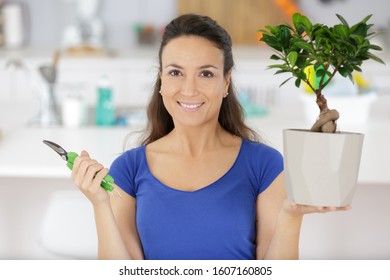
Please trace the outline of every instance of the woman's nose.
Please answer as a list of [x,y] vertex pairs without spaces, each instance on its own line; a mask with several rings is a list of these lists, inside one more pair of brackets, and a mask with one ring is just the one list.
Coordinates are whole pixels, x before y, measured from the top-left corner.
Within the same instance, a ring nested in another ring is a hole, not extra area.
[[186,96],[193,96],[197,94],[197,87],[196,83],[195,78],[189,77],[187,77],[184,82],[182,88],[182,94]]

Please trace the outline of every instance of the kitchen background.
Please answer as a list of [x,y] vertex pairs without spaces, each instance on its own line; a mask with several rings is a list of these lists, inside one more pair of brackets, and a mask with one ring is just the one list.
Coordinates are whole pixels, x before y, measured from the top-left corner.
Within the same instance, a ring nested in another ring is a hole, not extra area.
[[[137,46],[137,25],[150,25],[154,28],[161,28],[177,14],[186,11],[202,11],[208,14],[213,14],[215,18],[220,18],[225,26],[230,22],[240,25],[243,18],[237,17],[237,9],[231,12],[236,6],[241,6],[248,12],[244,16],[246,25],[252,21],[256,22],[257,27],[267,24],[271,21],[287,20],[280,6],[288,7],[288,2],[297,3],[300,10],[309,15],[312,20],[329,24],[335,24],[338,20],[334,15],[338,13],[343,15],[351,23],[356,22],[368,14],[373,14],[372,22],[379,29],[386,30],[389,26],[390,16],[387,10],[389,3],[385,0],[366,1],[362,0],[302,0],[298,1],[248,0],[239,1],[225,0],[204,1],[200,0],[162,0],[158,1],[148,0],[103,0],[99,1],[83,0],[2,0],[3,4],[22,3],[25,10],[24,19],[27,23],[25,31],[27,39],[26,46],[33,47],[50,47],[57,48],[61,45],[65,29],[70,25],[74,24],[89,12],[90,16],[100,21],[104,30],[104,43],[110,48],[127,48]],[[92,4],[80,8],[82,2]],[[92,7],[94,2],[98,2],[95,11]]]
[[[28,0],[22,1],[0,0],[0,255],[0,259],[92,258],[96,249],[90,205],[75,191],[69,179],[69,172],[61,161],[41,141],[46,138],[75,151],[86,149],[108,166],[122,149],[123,142],[129,132],[139,129],[145,122],[144,110],[156,75],[158,41],[165,24],[176,15],[188,12],[208,14],[219,21],[232,35],[236,62],[234,79],[250,124],[260,131],[271,145],[282,150],[282,129],[289,127],[306,128],[310,123],[305,114],[305,106],[301,98],[303,89],[296,89],[292,83],[279,88],[282,78],[265,69],[269,62],[270,51],[258,43],[256,31],[266,24],[274,24],[287,20],[292,11],[301,11],[315,21],[334,25],[337,21],[336,12],[342,15],[351,23],[357,22],[369,14],[373,14],[371,21],[380,35],[373,40],[385,50],[379,56],[387,62],[386,66],[370,62],[364,65],[363,83],[371,94],[365,103],[343,108],[339,126],[344,130],[364,132],[366,136],[356,197],[351,212],[306,217],[302,228],[301,257],[308,259],[390,259],[390,224],[385,217],[390,211],[389,143],[390,139],[390,55],[390,25],[389,2],[385,0],[298,0],[294,1],[280,0],[158,0]],[[346,92],[361,93],[361,84],[353,86],[340,83],[338,87]],[[349,116],[352,107],[354,118]]]

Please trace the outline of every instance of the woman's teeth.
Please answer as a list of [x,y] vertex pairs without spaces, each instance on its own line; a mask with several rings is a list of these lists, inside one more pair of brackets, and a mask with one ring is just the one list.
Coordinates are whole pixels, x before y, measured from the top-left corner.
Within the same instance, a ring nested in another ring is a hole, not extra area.
[[188,104],[182,103],[179,102],[180,105],[185,108],[190,109],[195,109],[200,107],[203,103],[192,104]]

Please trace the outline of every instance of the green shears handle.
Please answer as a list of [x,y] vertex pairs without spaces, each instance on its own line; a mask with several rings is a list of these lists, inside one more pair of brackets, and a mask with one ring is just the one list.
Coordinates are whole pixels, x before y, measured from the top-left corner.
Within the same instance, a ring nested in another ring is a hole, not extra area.
[[[114,182],[114,180],[111,175],[107,174],[103,179],[103,180],[100,185],[101,185],[101,187],[107,191],[111,192],[114,188],[112,185]],[[73,168],[73,164],[76,157],[78,157],[78,154],[74,152],[69,152],[67,155],[68,161],[67,159],[67,164],[66,164],[71,171]]]

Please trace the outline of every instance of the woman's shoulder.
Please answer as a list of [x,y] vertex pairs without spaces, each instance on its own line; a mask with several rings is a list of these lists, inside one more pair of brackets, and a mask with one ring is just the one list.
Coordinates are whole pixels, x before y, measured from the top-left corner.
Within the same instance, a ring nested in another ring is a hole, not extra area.
[[275,148],[265,143],[261,142],[254,141],[248,140],[243,139],[243,146],[248,153],[251,154],[256,155],[260,154],[273,156],[277,157],[281,157],[281,153]]
[[253,176],[255,182],[256,189],[256,193],[259,194],[267,188],[273,181],[283,170],[284,166],[282,154],[278,150],[271,146],[267,144],[259,142],[244,140],[243,145],[244,154],[243,158],[245,159],[245,169],[250,171],[249,175]]
[[132,177],[140,170],[146,167],[144,152],[145,146],[140,146],[127,150],[118,156],[112,163],[110,167],[110,171],[109,171],[111,175],[116,181],[123,177],[123,176],[127,178]]
[[267,144],[261,142],[257,142],[245,140],[243,140],[243,144],[242,153],[244,154],[244,158],[248,161],[248,163],[255,166],[262,165],[273,165],[282,166],[284,161],[283,156],[281,152],[275,148]]
[[129,156],[139,154],[143,152],[145,148],[145,145],[141,145],[141,146],[134,147],[127,150],[122,153],[122,155],[126,155]]
[[135,147],[127,150],[120,154],[114,161],[115,164],[127,164],[131,162],[132,164],[134,161],[138,161],[142,159],[144,155],[145,146],[143,145],[141,146]]

